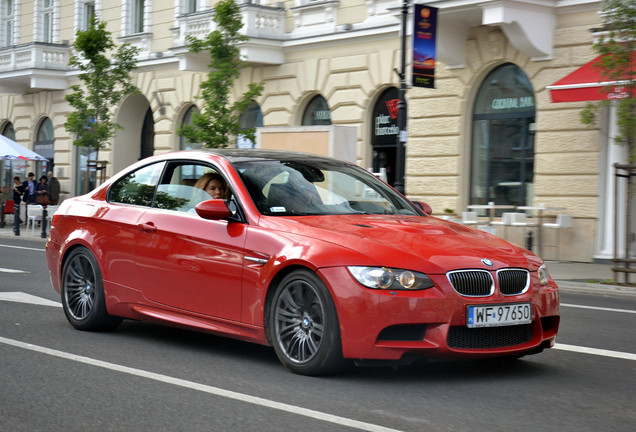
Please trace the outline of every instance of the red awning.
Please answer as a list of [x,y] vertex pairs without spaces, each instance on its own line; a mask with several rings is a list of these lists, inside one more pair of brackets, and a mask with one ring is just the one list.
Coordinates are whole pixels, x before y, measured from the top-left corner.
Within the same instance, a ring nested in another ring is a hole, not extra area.
[[[608,81],[606,77],[602,76],[600,67],[601,59],[601,55],[553,84],[547,87],[550,91],[553,102],[565,102],[588,101],[611,99],[618,99],[630,96],[625,85],[628,82],[616,81]],[[632,55],[634,60],[636,55]]]

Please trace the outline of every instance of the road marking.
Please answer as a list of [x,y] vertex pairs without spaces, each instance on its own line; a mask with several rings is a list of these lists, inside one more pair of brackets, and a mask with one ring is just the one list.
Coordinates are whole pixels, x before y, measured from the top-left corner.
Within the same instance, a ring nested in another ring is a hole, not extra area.
[[6,338],[0,336],[0,343],[52,356],[85,364],[145,378],[202,392],[234,400],[290,413],[360,430],[372,432],[401,432],[398,430],[334,415],[297,406],[278,402],[258,397],[219,388],[151,372],[77,355]]
[[28,250],[45,252],[46,250],[47,249],[41,248],[36,248],[19,246],[7,245],[0,244],[0,247],[10,248]]
[[557,343],[553,348],[559,350],[569,351],[573,352],[589,354],[607,357],[623,359],[629,360],[636,361],[636,354],[601,349],[562,344]]
[[14,269],[4,268],[0,268],[0,272],[5,273],[30,273],[27,271]]
[[23,303],[39,305],[46,306],[58,307],[62,307],[61,303],[60,303],[46,299],[21,292],[0,292],[0,301],[5,301]]
[[588,306],[583,305],[567,304],[563,304],[562,302],[561,306],[574,308],[587,309],[605,311],[624,313],[627,313],[636,314],[636,310],[628,310],[624,309],[608,308],[604,307]]

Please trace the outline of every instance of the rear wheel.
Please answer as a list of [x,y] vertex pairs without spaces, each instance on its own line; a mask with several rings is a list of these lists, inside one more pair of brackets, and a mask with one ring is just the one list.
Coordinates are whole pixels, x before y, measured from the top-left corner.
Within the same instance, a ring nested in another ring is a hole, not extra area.
[[76,328],[82,330],[111,330],[121,323],[121,318],[111,316],[107,313],[101,273],[95,258],[89,250],[82,246],[73,250],[67,258],[62,271],[61,296],[64,311],[69,322]]
[[346,365],[342,352],[338,319],[334,304],[326,287],[317,275],[307,270],[297,270],[284,277],[276,289],[270,311],[269,330],[277,356],[285,367],[295,373],[306,375],[319,375],[337,372]]

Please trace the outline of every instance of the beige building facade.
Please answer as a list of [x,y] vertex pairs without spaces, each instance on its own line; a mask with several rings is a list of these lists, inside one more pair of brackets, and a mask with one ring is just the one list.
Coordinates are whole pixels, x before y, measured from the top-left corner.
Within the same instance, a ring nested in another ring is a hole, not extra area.
[[[611,258],[613,247],[613,174],[610,163],[626,160],[625,150],[612,143],[615,125],[612,108],[604,110],[598,128],[585,128],[578,119],[583,102],[552,103],[548,86],[594,58],[592,29],[600,26],[601,2],[582,0],[431,0],[425,4],[439,8],[435,89],[408,88],[408,143],[406,149],[406,195],[429,203],[437,216],[447,209],[459,214],[472,204],[546,205],[563,209],[547,214],[566,213],[574,216],[574,226],[560,233],[560,259],[586,262]],[[187,52],[186,36],[203,36],[214,28],[209,15],[215,0],[1,0],[0,25],[0,132],[50,159],[48,165],[5,166],[5,170],[52,170],[62,184],[63,197],[82,193],[85,175],[82,162],[87,158],[104,160],[106,178],[142,157],[189,147],[176,133],[198,102],[199,85],[206,77],[208,59],[204,55]],[[247,125],[280,129],[330,125],[352,128],[356,162],[365,168],[394,170],[395,146],[390,101],[395,99],[399,81],[402,0],[292,0],[274,3],[264,0],[240,3],[248,41],[240,47],[248,63],[233,90],[236,97],[244,92],[249,82],[265,82],[265,90],[255,103],[257,115]],[[67,66],[76,30],[84,28],[91,13],[104,20],[116,41],[140,47],[134,82],[142,92],[128,97],[112,110],[116,121],[123,126],[107,148],[94,155],[76,148],[63,126],[69,107],[64,98],[78,74]],[[514,242],[525,245],[524,230],[512,229],[509,234]],[[545,245],[555,244],[555,230],[545,230]],[[545,258],[554,258],[556,250],[545,248]],[[507,89],[487,89],[494,81]],[[308,150],[300,139],[295,150]],[[388,107],[390,114],[377,114]],[[408,36],[412,26],[409,14]]]

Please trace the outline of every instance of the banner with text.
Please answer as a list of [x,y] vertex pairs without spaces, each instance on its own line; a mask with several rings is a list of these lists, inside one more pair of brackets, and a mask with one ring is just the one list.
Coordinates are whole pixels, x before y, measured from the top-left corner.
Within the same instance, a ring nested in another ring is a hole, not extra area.
[[437,25],[438,8],[428,6],[419,4],[414,4],[414,23],[413,34],[412,85],[419,87],[435,88],[436,37]]

